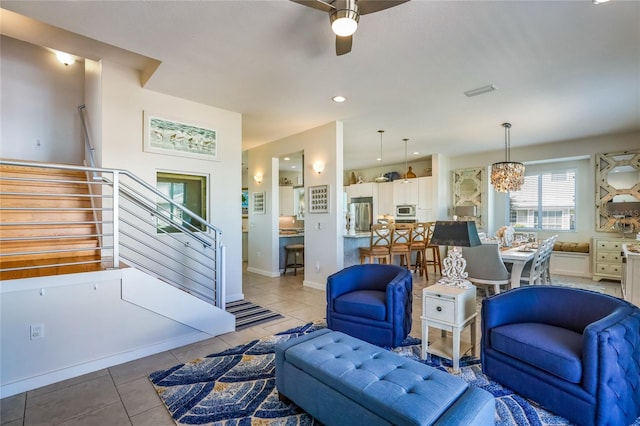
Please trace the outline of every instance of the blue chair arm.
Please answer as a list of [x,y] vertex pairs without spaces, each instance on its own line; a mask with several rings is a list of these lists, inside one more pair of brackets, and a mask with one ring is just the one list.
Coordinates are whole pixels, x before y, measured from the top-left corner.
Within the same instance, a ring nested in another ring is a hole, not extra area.
[[630,424],[637,418],[640,412],[640,311],[631,307],[620,307],[608,316],[589,325],[584,331],[583,356],[583,368],[584,374],[583,385],[587,391],[598,398],[598,403],[610,408],[607,414],[607,421],[611,424]]

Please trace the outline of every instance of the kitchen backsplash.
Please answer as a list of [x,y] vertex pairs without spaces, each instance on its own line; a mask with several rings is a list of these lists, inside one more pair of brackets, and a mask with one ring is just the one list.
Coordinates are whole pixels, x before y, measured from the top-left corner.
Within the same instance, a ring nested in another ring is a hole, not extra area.
[[279,216],[279,229],[304,229],[304,220],[298,220],[293,216]]

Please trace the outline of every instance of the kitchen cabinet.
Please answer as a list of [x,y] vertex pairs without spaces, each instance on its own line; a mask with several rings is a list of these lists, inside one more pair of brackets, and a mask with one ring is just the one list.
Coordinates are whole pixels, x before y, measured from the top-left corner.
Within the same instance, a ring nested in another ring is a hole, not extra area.
[[377,188],[374,188],[375,183],[370,182],[368,183],[357,184],[346,186],[346,191],[348,195],[348,202],[351,202],[351,198],[356,197],[374,197],[374,189],[377,197]]
[[416,179],[418,182],[418,201],[417,205],[418,209],[432,209],[433,205],[433,199],[432,201],[433,192],[432,185],[433,181],[433,177],[421,177]]
[[293,194],[294,212],[297,220],[303,220],[305,215],[305,191],[304,187],[298,187],[294,189]]
[[293,186],[280,186],[280,216],[295,216],[294,195],[294,191]]
[[393,201],[395,206],[402,205],[413,205],[417,206],[418,202],[418,195],[419,191],[417,179],[408,179],[408,182],[406,182],[402,179],[393,182]]
[[376,215],[377,217],[385,215],[395,216],[394,197],[394,182],[386,182],[384,183],[378,183],[378,209]]

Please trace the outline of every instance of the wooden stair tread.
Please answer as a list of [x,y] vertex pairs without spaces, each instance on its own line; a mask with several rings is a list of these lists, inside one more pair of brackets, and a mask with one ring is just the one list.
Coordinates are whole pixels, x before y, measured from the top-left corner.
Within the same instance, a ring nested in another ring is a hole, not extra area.
[[[3,269],[33,267],[34,269],[0,272],[0,279],[12,279],[101,270],[105,267],[101,258],[102,252],[98,238],[94,236],[97,232],[96,224],[90,223],[96,220],[91,197],[82,197],[90,193],[87,174],[82,171],[24,166],[1,165],[0,170],[0,192],[2,192],[2,208],[20,208],[20,210],[1,210],[0,215],[0,236],[5,239],[25,237],[47,237],[39,240],[0,240],[0,251],[3,255],[0,259],[0,264]],[[78,238],[57,238],[63,236],[78,236]],[[55,264],[78,264],[65,266],[55,266]],[[67,252],[59,252],[55,250],[71,250]],[[40,252],[36,254],[27,254],[30,252]],[[15,223],[20,225],[9,225]]]

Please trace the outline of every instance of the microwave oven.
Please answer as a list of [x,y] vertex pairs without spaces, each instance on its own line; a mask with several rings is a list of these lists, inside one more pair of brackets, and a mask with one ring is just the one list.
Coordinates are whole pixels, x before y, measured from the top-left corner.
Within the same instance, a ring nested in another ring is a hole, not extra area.
[[416,206],[414,205],[397,205],[396,208],[396,212],[395,216],[398,217],[415,217],[416,213]]

